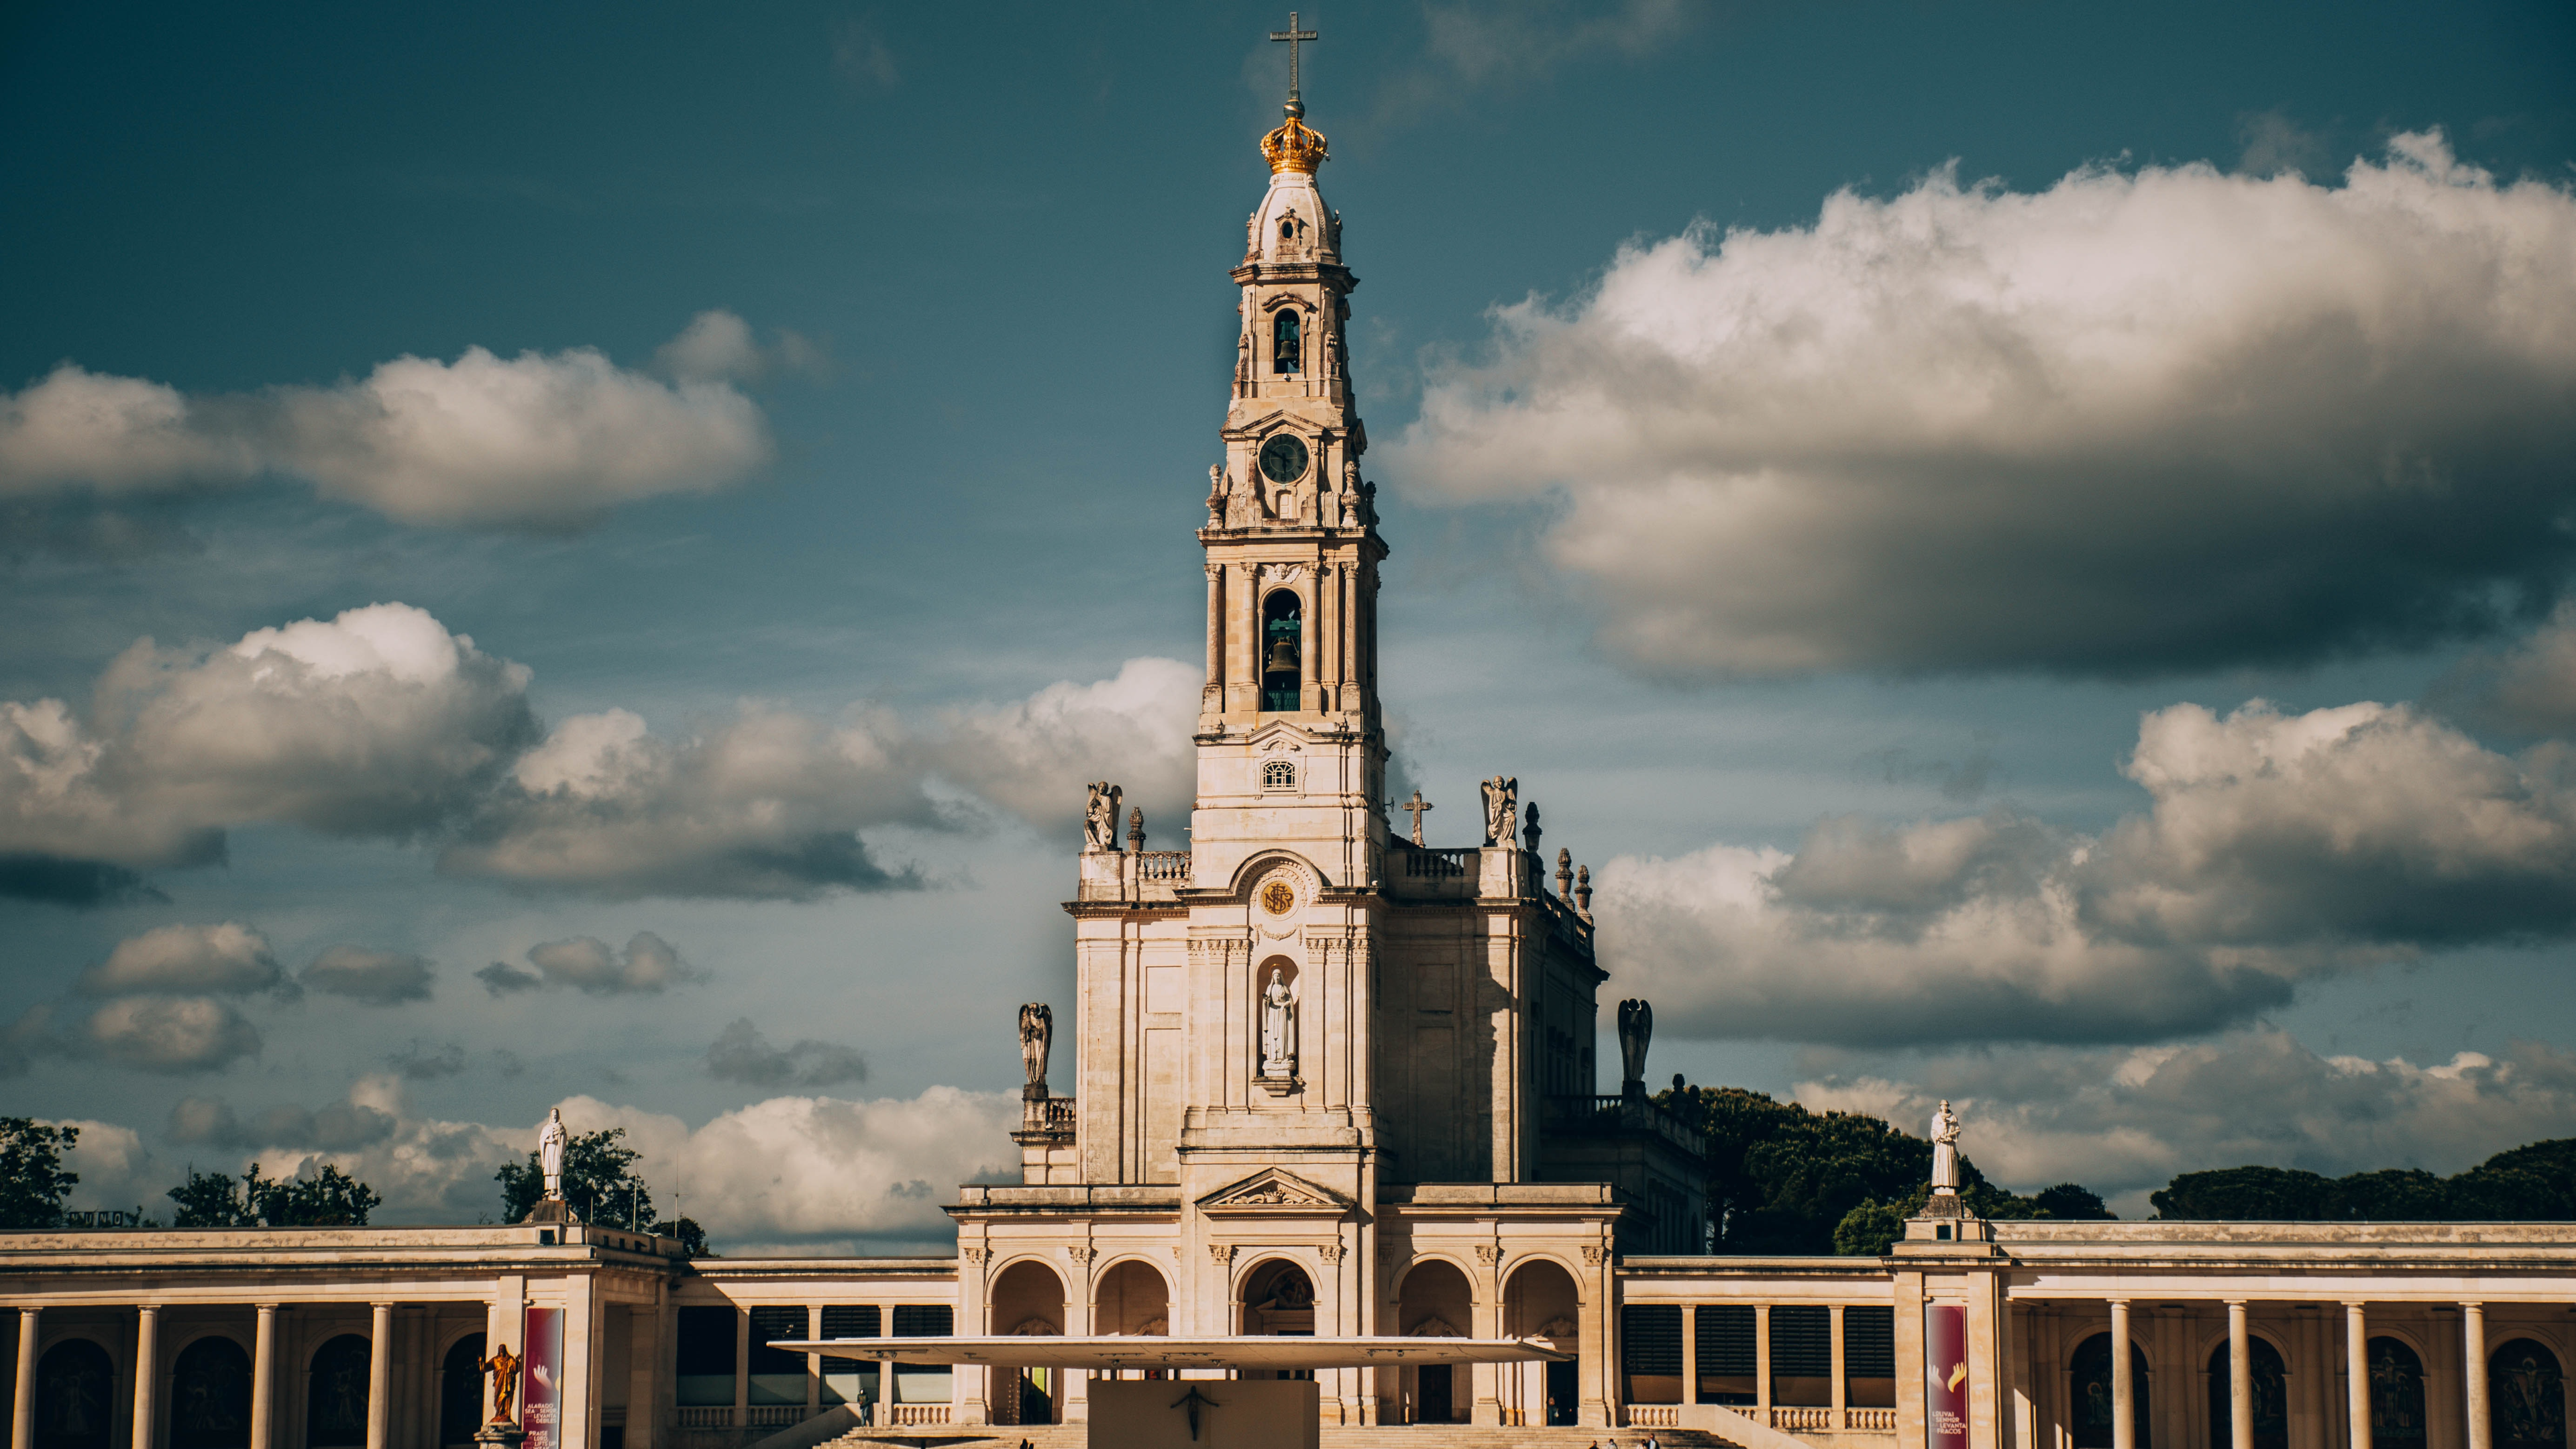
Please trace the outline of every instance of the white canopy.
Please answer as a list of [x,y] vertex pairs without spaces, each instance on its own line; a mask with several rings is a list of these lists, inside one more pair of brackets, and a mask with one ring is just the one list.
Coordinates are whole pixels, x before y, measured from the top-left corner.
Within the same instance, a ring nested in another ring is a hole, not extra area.
[[1175,1368],[1192,1369],[1314,1369],[1384,1365],[1570,1361],[1573,1356],[1533,1340],[1406,1337],[1241,1336],[1185,1338],[1146,1335],[1077,1337],[1029,1335],[771,1340],[770,1348],[846,1358],[919,1364],[981,1364],[1028,1368],[1105,1369]]

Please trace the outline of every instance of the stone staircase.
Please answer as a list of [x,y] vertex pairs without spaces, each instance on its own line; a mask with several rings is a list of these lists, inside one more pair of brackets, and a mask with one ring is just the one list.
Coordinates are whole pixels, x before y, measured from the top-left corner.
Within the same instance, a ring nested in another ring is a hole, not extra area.
[[[1327,1427],[1320,1431],[1322,1449],[1639,1449],[1651,1433],[1662,1449],[1740,1449],[1729,1440],[1708,1432],[1678,1429],[1511,1428],[1452,1425]],[[881,1446],[905,1446],[909,1449],[1018,1449],[1024,1440],[1032,1449],[1089,1449],[1087,1425],[1047,1426],[922,1426],[858,1429],[826,1442],[820,1449],[877,1449]]]

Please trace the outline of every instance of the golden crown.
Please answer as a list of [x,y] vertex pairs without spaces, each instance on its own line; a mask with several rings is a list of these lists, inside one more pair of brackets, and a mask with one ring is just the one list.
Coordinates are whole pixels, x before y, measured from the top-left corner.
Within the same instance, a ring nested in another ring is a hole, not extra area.
[[1293,171],[1312,174],[1327,159],[1328,143],[1326,136],[1302,123],[1303,105],[1293,99],[1286,104],[1286,122],[1263,137],[1261,148],[1274,173]]

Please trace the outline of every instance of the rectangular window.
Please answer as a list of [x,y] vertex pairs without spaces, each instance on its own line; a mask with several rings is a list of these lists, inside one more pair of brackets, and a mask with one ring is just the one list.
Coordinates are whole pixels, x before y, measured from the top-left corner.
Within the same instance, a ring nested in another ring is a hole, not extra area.
[[[875,1401],[879,1367],[874,1361],[828,1356],[822,1359],[824,1379],[822,1402],[858,1404],[864,1410]],[[826,1305],[822,1310],[822,1335],[825,1339],[882,1337],[881,1310],[877,1305]]]
[[1681,1401],[1682,1340],[1681,1335],[1682,1309],[1678,1304],[1634,1304],[1623,1306],[1621,1324],[1621,1358],[1627,1387],[1626,1400],[1632,1403],[1677,1403]]
[[1695,1329],[1698,1382],[1697,1402],[1741,1406],[1758,1404],[1755,1308],[1741,1303],[1698,1306],[1695,1317]]
[[803,1404],[806,1400],[807,1359],[803,1353],[771,1348],[770,1340],[801,1340],[807,1337],[808,1312],[803,1306],[771,1306],[750,1309],[749,1403],[766,1405]]
[[1822,1306],[1775,1305],[1770,1312],[1770,1342],[1773,1404],[1794,1406],[1823,1406],[1831,1404],[1831,1344],[1830,1309]]
[[[894,1398],[896,1402],[951,1402],[953,1374],[947,1365],[894,1364],[895,1389]],[[953,1334],[953,1309],[947,1304],[904,1304],[892,1308],[892,1337],[944,1337]]]
[[1896,1386],[1892,1306],[1855,1306],[1845,1309],[1845,1340],[1844,1357],[1847,1403],[1856,1407],[1894,1407]]
[[677,1313],[675,1378],[678,1404],[689,1406],[731,1406],[734,1401],[736,1361],[736,1310],[728,1306],[682,1306]]

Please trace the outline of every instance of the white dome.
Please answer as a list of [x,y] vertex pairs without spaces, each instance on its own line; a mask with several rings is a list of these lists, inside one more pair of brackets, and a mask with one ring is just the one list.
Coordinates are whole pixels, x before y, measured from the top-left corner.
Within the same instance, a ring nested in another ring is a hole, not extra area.
[[1291,170],[1274,173],[1266,196],[1251,218],[1247,257],[1267,264],[1337,260],[1338,247],[1337,227],[1318,190],[1312,173]]

